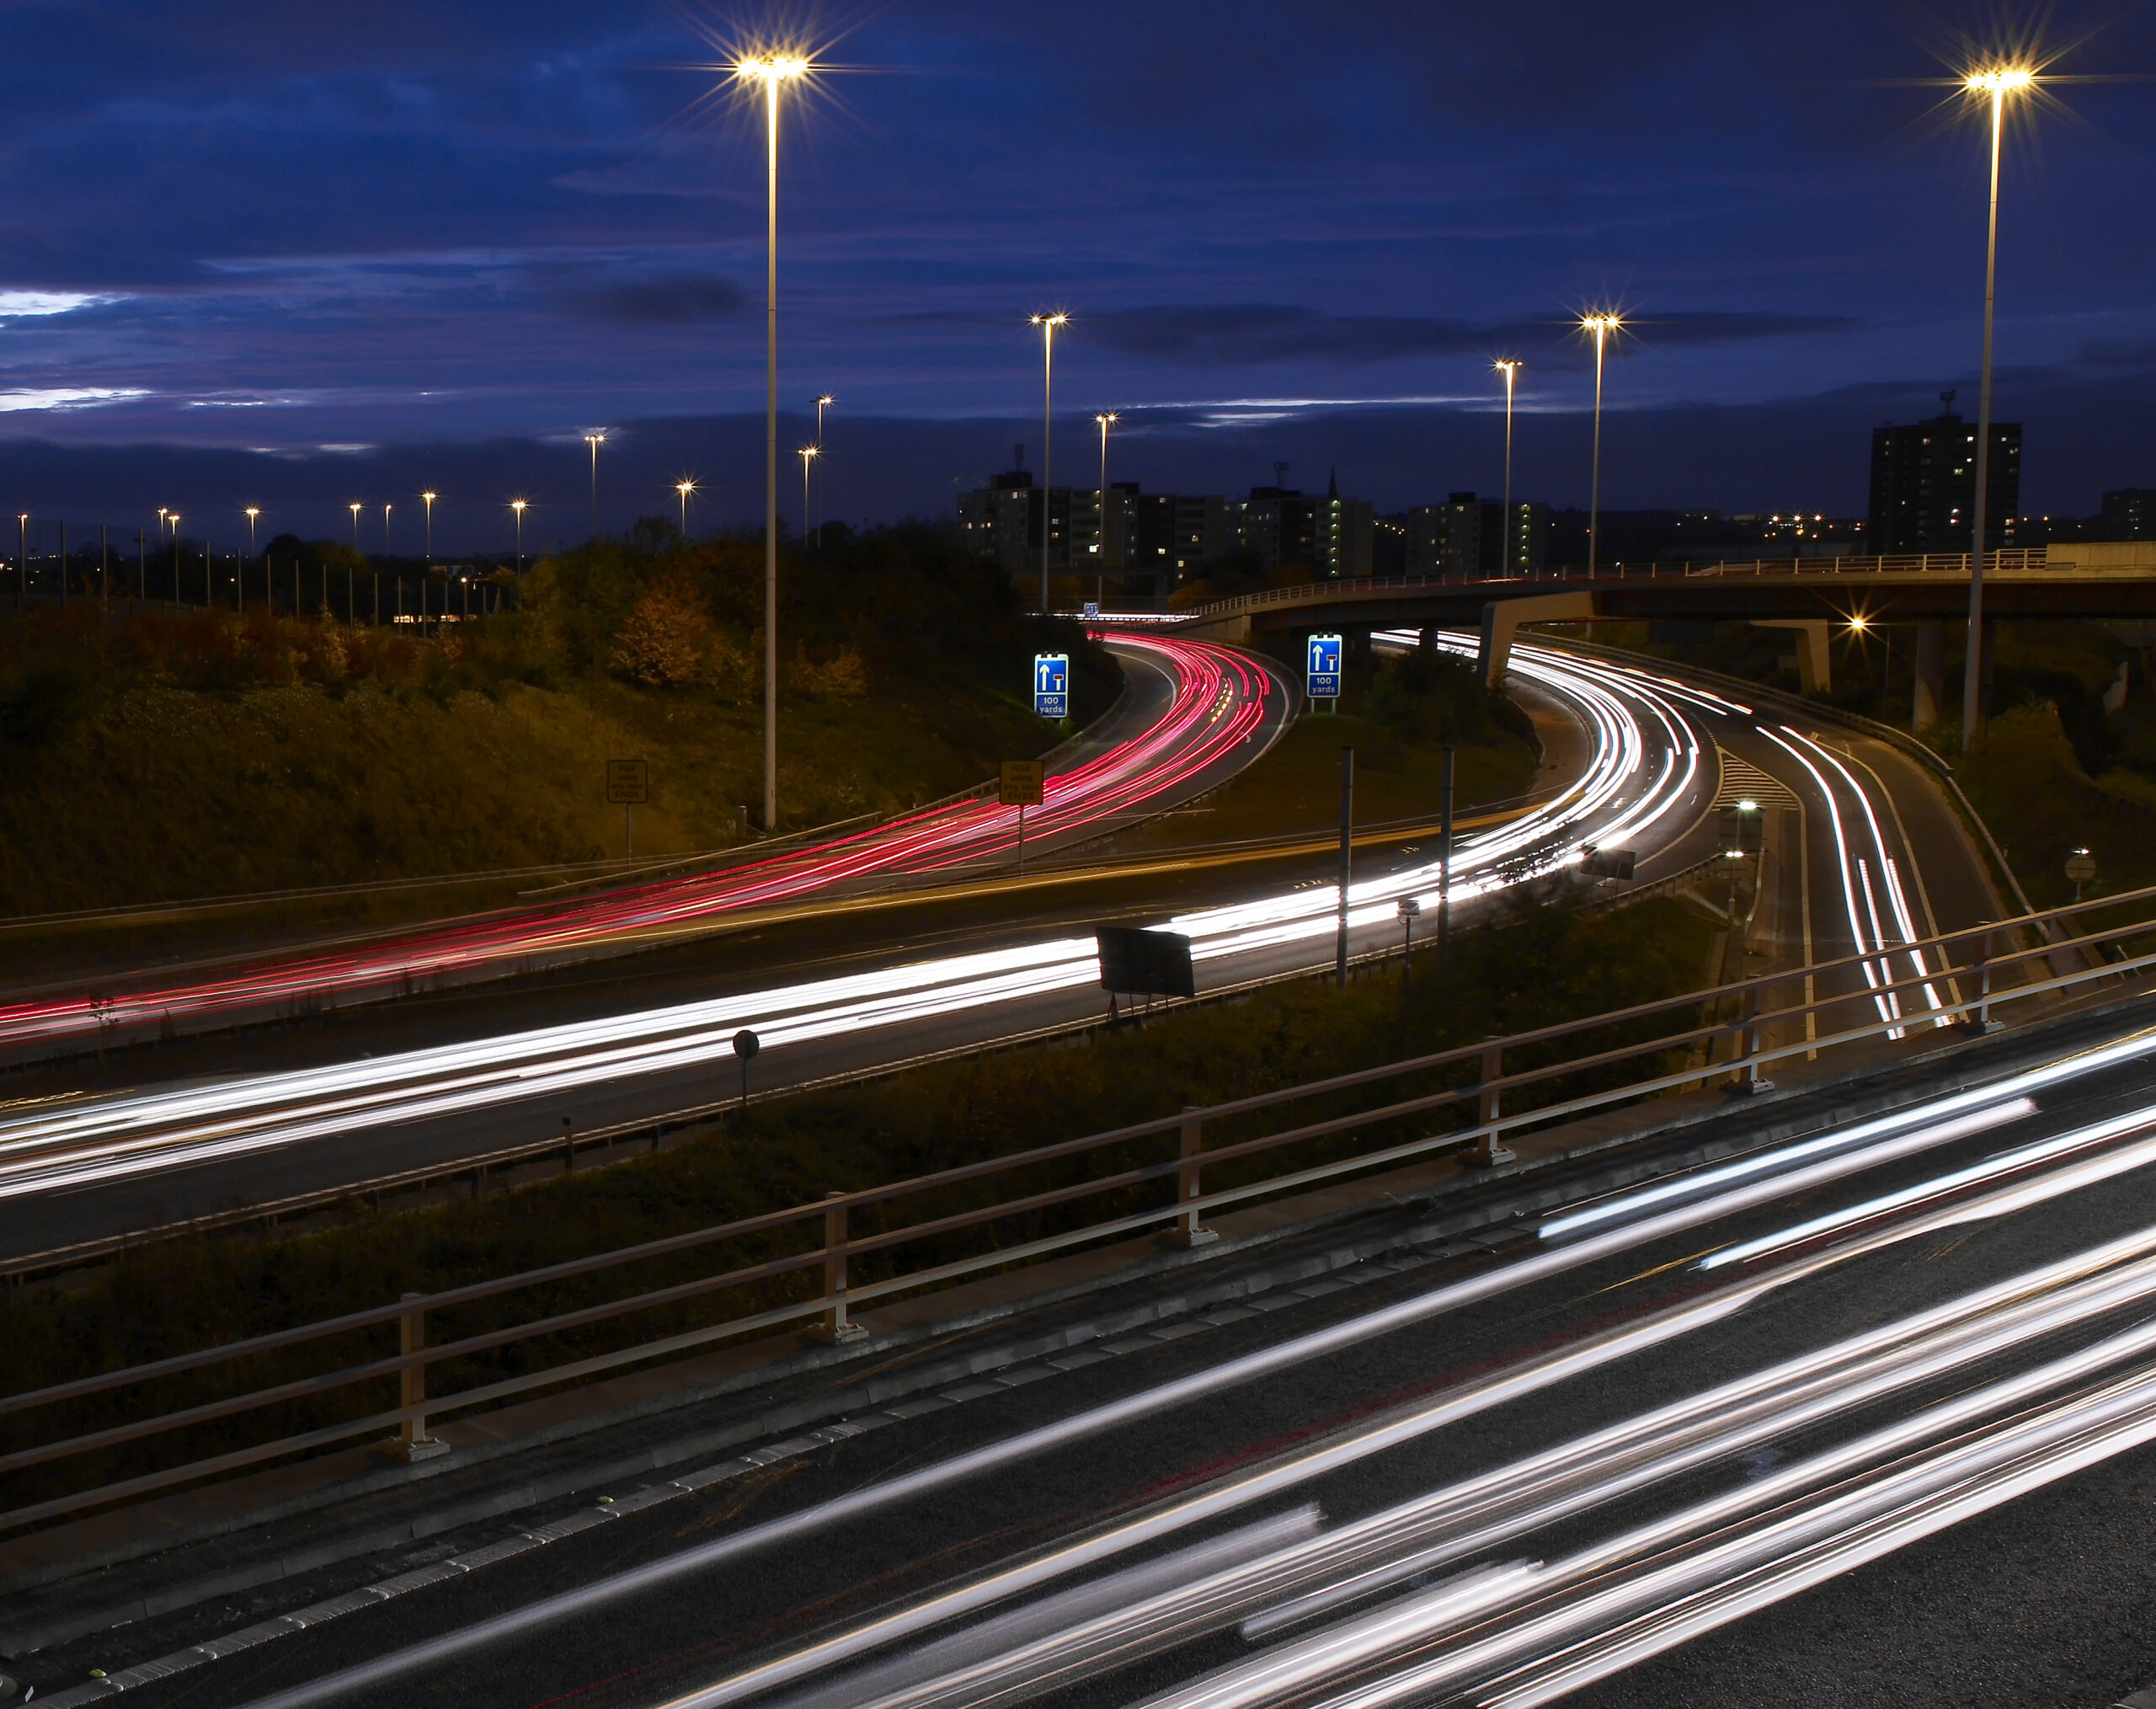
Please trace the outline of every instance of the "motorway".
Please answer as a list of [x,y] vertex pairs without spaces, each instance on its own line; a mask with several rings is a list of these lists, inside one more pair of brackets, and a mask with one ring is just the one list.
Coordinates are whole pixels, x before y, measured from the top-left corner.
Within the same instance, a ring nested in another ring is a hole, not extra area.
[[[736,1083],[733,1036],[745,1026],[758,1033],[757,1088],[775,1089],[1023,1033],[1085,1023],[1102,1009],[1091,935],[1006,921],[928,955],[883,947],[777,980],[696,975],[696,996],[504,1033],[483,1029],[440,1045],[338,1058],[296,1070],[29,1102],[0,1115],[0,1254],[23,1256],[238,1204],[258,1203],[455,1161],[557,1130],[638,1121],[726,1096]],[[1682,869],[1720,846],[1714,803],[1757,792],[1767,807],[1763,903],[1750,921],[1758,971],[1879,950],[1878,969],[1910,970],[1893,945],[2002,916],[1982,870],[1934,788],[1892,749],[1796,726],[1665,676],[1529,647],[1517,654],[1512,690],[1540,713],[1559,783],[1530,813],[1462,838],[1454,860],[1454,906],[1469,918],[1482,897],[1575,861],[1582,844],[1636,847],[1642,880]],[[1188,911],[1165,922],[1192,937],[1201,990],[1330,963],[1337,887],[1318,879]],[[1358,865],[1350,906],[1351,947],[1358,953],[1397,943],[1396,900],[1412,895],[1435,912],[1436,852],[1428,843]],[[1846,975],[1849,1019],[1877,1007],[1854,972]]]
[[[734,1037],[745,1027],[759,1034],[758,1085],[780,1087],[1029,1030],[1084,1023],[1102,1008],[1093,938],[1005,922],[952,952],[926,957],[883,948],[824,973],[750,983],[682,1002],[276,1073],[25,1103],[0,1116],[0,1253],[16,1255],[151,1225],[215,1206],[269,1199],[472,1155],[502,1146],[505,1135],[538,1139],[564,1117],[583,1128],[642,1119],[726,1095],[734,1081]],[[1575,858],[1582,842],[1673,844],[1699,825],[1716,784],[1714,758],[1691,720],[1710,702],[1591,662],[1524,651],[1514,671],[1519,690],[1556,713],[1551,734],[1572,739],[1555,790],[1526,813],[1461,838],[1454,863],[1454,905],[1471,910],[1486,896]],[[1331,958],[1338,887],[1317,881],[1190,911],[1165,922],[1190,936],[1202,988],[1296,971]],[[1428,841],[1359,875],[1350,893],[1350,932],[1355,950],[1397,943],[1396,900],[1416,895],[1435,911],[1438,852]]]
[[[2105,1704],[2156,1679],[2147,1518],[2156,1458],[2156,1119],[2146,1004],[2060,1028],[2045,1051],[1977,1045],[1978,1064],[1896,1111],[1640,1186],[1599,1190],[1513,1226],[1508,1238],[1403,1248],[1313,1285],[1220,1309],[1098,1355],[1017,1366],[945,1397],[861,1415],[776,1459],[614,1494],[620,1512],[475,1528],[431,1553],[483,1549],[469,1571],[414,1573],[378,1596],[353,1591],[170,1678],[129,1680],[131,1704],[316,1705],[706,1709],[736,1703],[853,1709],[1014,1703],[1198,1709],[1442,1704]],[[171,1646],[163,1627],[99,1641],[113,1669]],[[185,1628],[193,1644],[264,1616],[238,1600]],[[67,1709],[100,1693],[55,1679],[45,1696]],[[270,1609],[323,1594],[298,1583]]]
[[708,932],[733,916],[781,905],[857,895],[905,879],[934,879],[1012,861],[1022,832],[1029,851],[1044,856],[1213,788],[1264,752],[1292,718],[1293,697],[1272,669],[1251,654],[1200,642],[1155,637],[1110,642],[1129,689],[1110,714],[1049,758],[1044,802],[1026,823],[1022,810],[974,797],[915,810],[861,831],[707,873],[639,884],[422,928],[329,943],[262,959],[158,972],[87,990],[74,981],[0,1001],[0,1057],[24,1058],[72,1044],[116,1044],[184,1028],[222,1027],[489,977],[649,947]]

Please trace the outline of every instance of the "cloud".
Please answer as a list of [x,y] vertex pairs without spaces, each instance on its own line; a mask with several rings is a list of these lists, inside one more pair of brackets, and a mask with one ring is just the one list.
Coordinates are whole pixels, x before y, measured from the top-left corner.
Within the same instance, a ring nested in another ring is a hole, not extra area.
[[[1481,355],[1577,343],[1576,329],[1569,319],[1479,323],[1461,319],[1389,316],[1328,316],[1297,306],[1249,304],[1138,307],[1074,322],[1074,335],[1093,338],[1123,355],[1205,366],[1321,359],[1351,363],[1391,360],[1411,356]],[[1844,330],[1858,323],[1847,317],[1752,312],[1717,312],[1652,317],[1631,322],[1631,337],[1643,343],[1666,345],[1699,345]]]
[[0,414],[82,409],[138,399],[151,395],[146,388],[110,387],[52,387],[49,388],[24,388],[0,391]]
[[61,314],[88,307],[94,307],[115,300],[111,295],[48,290],[0,289],[0,318],[44,317]]
[[638,325],[684,325],[740,315],[751,307],[744,291],[730,279],[714,275],[675,273],[624,280],[606,280],[586,275],[558,283],[554,289],[558,299],[572,310],[602,320]]

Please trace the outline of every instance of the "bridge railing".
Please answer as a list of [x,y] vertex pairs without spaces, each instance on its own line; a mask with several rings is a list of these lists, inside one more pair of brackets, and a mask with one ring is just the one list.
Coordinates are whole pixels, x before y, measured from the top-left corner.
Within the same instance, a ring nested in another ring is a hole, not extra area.
[[[1150,1231],[1180,1247],[1207,1243],[1209,1215],[1315,1185],[1450,1154],[1501,1164],[1506,1138],[1731,1075],[1732,1089],[1763,1090],[1772,1064],[1961,1023],[1987,1026],[1999,1009],[2143,980],[2156,962],[2156,888],[1737,982],[949,1167],[523,1272],[385,1301],[366,1309],[0,1397],[0,1530],[19,1529],[394,1433],[384,1447],[414,1458],[442,1451],[429,1424],[793,1325],[833,1343],[865,1333],[851,1315],[863,1306]],[[1844,975],[1849,989],[1812,1001],[1769,1007],[1806,977]],[[2082,918],[2102,911],[2110,923],[2084,931]],[[2071,935],[2026,946],[2056,926]]]

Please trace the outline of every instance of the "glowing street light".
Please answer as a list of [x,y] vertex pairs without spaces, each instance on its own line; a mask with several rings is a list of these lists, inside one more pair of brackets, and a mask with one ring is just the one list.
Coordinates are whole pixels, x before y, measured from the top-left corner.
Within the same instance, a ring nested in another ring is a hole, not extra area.
[[389,556],[392,552],[391,526],[392,505],[386,502],[383,506],[384,513],[384,532],[385,554]]
[[687,537],[686,506],[691,495],[696,489],[693,481],[685,479],[675,483],[675,489],[680,499],[682,536],[686,542]]
[[800,448],[798,454],[802,459],[803,489],[803,519],[805,531],[809,495],[812,462],[819,453],[819,447],[812,445]]
[[1992,395],[1996,261],[2001,152],[2005,104],[2009,96],[2027,93],[2036,81],[2034,71],[2027,67],[1999,65],[1970,73],[1963,83],[1971,101],[1988,101],[1991,121],[1990,184],[1979,411],[1977,430],[1967,642],[1965,652],[1963,749],[1970,751],[1978,742],[1983,716],[1983,579],[1986,545],[1988,484]]
[[514,512],[515,526],[516,551],[515,566],[518,574],[521,574],[521,523],[528,502],[520,498],[510,502],[510,507]]
[[1052,351],[1054,330],[1068,323],[1067,314],[1059,312],[1051,315],[1034,314],[1029,323],[1041,327],[1043,336],[1043,434],[1042,499],[1042,542],[1040,607],[1043,616],[1049,612],[1049,552],[1051,536],[1050,489],[1052,485]]
[[1621,318],[1613,312],[1583,316],[1579,323],[1582,330],[1593,335],[1595,344],[1595,393],[1588,572],[1591,579],[1595,572],[1598,543],[1599,456],[1604,352],[1607,339],[1621,328]]
[[247,518],[249,526],[249,557],[256,556],[256,527],[260,511],[259,507],[245,507],[243,513]]
[[779,676],[777,574],[777,198],[780,96],[786,83],[805,77],[813,64],[805,54],[744,55],[733,67],[735,77],[744,83],[760,83],[765,99],[767,137],[766,410],[766,618],[764,822],[766,833],[775,828],[777,802],[777,683]]
[[595,431],[583,435],[590,451],[591,532],[595,540],[599,533],[596,460],[599,446],[605,442],[606,435],[603,431]]
[[425,510],[424,539],[424,561],[428,565],[431,565],[431,520],[432,506],[438,495],[435,491],[426,491],[420,494]]
[[[824,425],[825,409],[835,403],[835,397],[825,393],[817,398],[817,425],[815,445],[820,456],[825,447]],[[817,550],[820,553],[820,531],[811,528],[816,540]],[[804,500],[804,515],[808,515],[810,505]]]
[[362,506],[360,502],[352,502],[349,507],[352,519],[353,542],[355,553],[360,553],[360,521]]
[[1506,395],[1504,470],[1502,515],[1506,541],[1501,555],[1501,575],[1509,575],[1512,562],[1511,546],[1516,529],[1513,514],[1513,424],[1515,383],[1521,361],[1515,359],[1500,359],[1492,366],[1503,375]]
[[1097,606],[1104,604],[1104,577],[1107,541],[1107,464],[1108,430],[1120,419],[1115,411],[1096,414],[1096,420],[1100,428],[1101,441],[1101,467],[1098,514],[1099,524],[1097,546]]

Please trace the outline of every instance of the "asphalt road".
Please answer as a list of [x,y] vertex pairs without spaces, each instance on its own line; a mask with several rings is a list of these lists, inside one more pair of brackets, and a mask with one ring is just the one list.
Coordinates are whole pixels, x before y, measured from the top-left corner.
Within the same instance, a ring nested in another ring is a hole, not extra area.
[[[1406,1255],[1267,1310],[1215,1312],[1203,1329],[1107,1361],[1006,1373],[1006,1385],[398,1598],[130,1693],[147,1709],[177,1704],[643,1707],[695,1700],[755,1668],[782,1670],[754,1701],[865,1704],[904,1680],[849,1667],[1014,1667],[1033,1609],[1050,1655],[1079,1656],[1085,1619],[1107,1620],[1128,1643],[1005,1700],[1055,1705],[1134,1704],[1253,1659],[1311,1669],[1296,1693],[1216,1690],[1217,1702],[1545,1701],[1556,1663],[1611,1664],[1604,1638],[1703,1614],[1699,1636],[1577,1690],[1580,1703],[1915,1706],[2003,1702],[2103,1705],[2156,1679],[2147,1520],[2156,1451],[2120,1444],[2156,1434],[2156,1120],[2146,1039],[2122,1051],[1974,1093],[1748,1174],[1723,1171],[1582,1202],[1503,1247]],[[1822,1578],[1749,1618],[1726,1597],[1796,1568],[1833,1514],[1869,1500],[1893,1522],[1919,1509],[1922,1476],[1960,1498],[2003,1502],[1870,1562],[1827,1555]],[[1345,1542],[1369,1521],[1377,1575],[1317,1620],[1246,1640],[1234,1622],[1347,1582]],[[1147,1599],[1211,1583],[1238,1557],[1280,1562],[1299,1546],[1303,1568],[1146,1628]],[[2041,1467],[2020,1438],[2056,1413],[2082,1460]],[[2015,1501],[1969,1458],[2004,1441],[2034,1488]],[[1203,1544],[1216,1558],[1172,1560],[1150,1584],[1142,1568]],[[116,1664],[154,1636],[104,1639]]]
[[[728,1096],[739,1082],[730,1039],[748,1027],[764,1041],[751,1075],[760,1090],[783,1087],[1099,1017],[1103,1005],[1091,932],[1004,920],[953,932],[943,944],[887,943],[814,967],[762,965],[748,975],[707,974],[693,1000],[646,1008],[614,1001],[579,1009],[574,1021],[517,1034],[468,1029],[456,1042],[382,1055],[350,1055],[280,1072],[24,1102],[0,1119],[0,1252],[21,1255],[237,1204],[256,1203],[458,1159],[558,1133],[565,1117],[580,1130],[640,1120]],[[1604,670],[1551,659],[1518,670],[1521,695],[1540,702],[1559,754],[1550,798],[1528,815],[1462,839],[1454,861],[1455,907],[1470,921],[1484,898],[1582,841],[1680,841],[1700,826],[1716,780],[1711,755],[1664,694]],[[1328,862],[1302,884],[1251,885],[1153,916],[1192,935],[1201,989],[1304,970],[1331,960],[1337,894]],[[1396,898],[1417,893],[1434,912],[1437,850],[1427,842],[1360,865],[1352,894],[1351,952],[1398,943]]]

